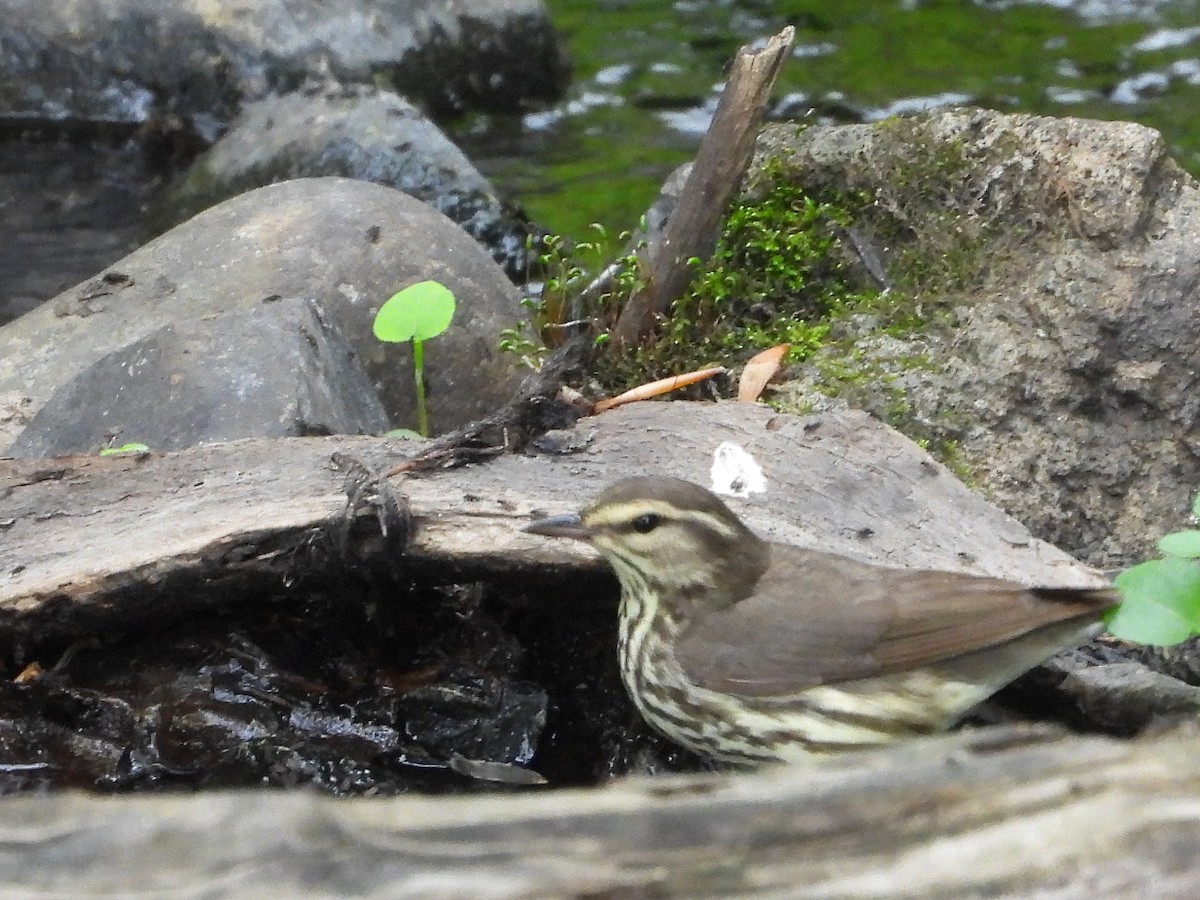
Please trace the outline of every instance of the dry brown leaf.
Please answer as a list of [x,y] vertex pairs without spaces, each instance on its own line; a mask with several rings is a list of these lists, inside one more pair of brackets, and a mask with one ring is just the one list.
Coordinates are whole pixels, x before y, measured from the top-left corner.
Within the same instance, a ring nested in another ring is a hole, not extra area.
[[14,683],[19,684],[27,684],[38,680],[44,675],[44,671],[41,665],[37,661],[33,661],[25,666],[23,670],[14,677]]
[[790,348],[790,344],[780,344],[759,353],[749,360],[744,369],[739,382],[738,402],[756,402],[769,382],[778,372],[786,355]]

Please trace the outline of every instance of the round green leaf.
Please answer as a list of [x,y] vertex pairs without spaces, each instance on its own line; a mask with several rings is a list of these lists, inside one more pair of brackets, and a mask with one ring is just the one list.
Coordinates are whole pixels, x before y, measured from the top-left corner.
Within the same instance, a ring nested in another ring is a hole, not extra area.
[[1200,530],[1187,530],[1166,535],[1158,541],[1158,548],[1164,553],[1172,556],[1195,559],[1200,557]]
[[1192,632],[1188,624],[1173,611],[1166,608],[1152,605],[1131,607],[1123,603],[1107,612],[1104,618],[1105,626],[1109,632],[1120,639],[1143,645],[1168,646],[1180,643],[1190,637]]
[[455,309],[455,301],[453,293],[441,283],[434,281],[425,281],[410,286],[396,293],[384,303],[376,315],[373,325],[373,333],[380,341],[397,343],[413,340],[423,341],[441,334],[450,325]]

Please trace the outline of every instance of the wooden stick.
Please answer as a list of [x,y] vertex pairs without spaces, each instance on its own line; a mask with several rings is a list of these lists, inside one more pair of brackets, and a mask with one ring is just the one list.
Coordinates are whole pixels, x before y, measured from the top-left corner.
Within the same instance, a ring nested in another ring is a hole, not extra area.
[[594,407],[594,412],[599,413],[631,403],[650,399],[713,377],[726,371],[724,367],[711,367],[661,379],[638,386],[615,397],[598,401]]
[[754,53],[743,47],[734,60],[728,82],[683,188],[677,204],[666,225],[664,236],[649,264],[649,275],[643,288],[631,296],[613,331],[616,342],[629,346],[641,344],[655,330],[656,320],[667,315],[673,302],[685,291],[693,275],[688,260],[694,257],[708,259],[716,245],[719,223],[751,160],[760,122],[774,83],[794,41],[794,28],[789,26],[768,41],[764,49]]

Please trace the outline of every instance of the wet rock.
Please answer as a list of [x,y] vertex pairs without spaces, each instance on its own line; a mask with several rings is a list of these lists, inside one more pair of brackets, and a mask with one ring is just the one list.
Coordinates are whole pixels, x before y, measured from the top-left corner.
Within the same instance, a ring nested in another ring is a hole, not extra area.
[[456,753],[473,760],[493,757],[521,764],[528,764],[533,757],[541,727],[544,723],[547,699],[544,691],[522,684],[512,686],[499,684],[481,673],[464,671],[412,691],[405,697],[409,707],[405,730],[407,735],[440,757],[448,759]]
[[15,441],[11,450],[17,456],[47,456],[93,452],[105,446],[136,442],[161,450],[180,449],[198,444],[256,436],[383,433],[388,427],[387,415],[369,377],[358,363],[351,348],[315,302],[295,299],[269,302],[204,321],[166,325],[146,337],[105,355],[56,391]]
[[1142,663],[1130,661],[1076,669],[1064,678],[1061,689],[1075,700],[1082,714],[1098,727],[1115,734],[1133,735],[1155,724],[1186,716],[1194,716],[1200,708],[1200,688],[1185,683],[1168,675],[1154,671]]
[[[340,174],[394,184],[430,200],[479,239],[513,276],[525,273],[523,215],[500,202],[484,181],[428,123],[404,119],[418,133],[396,139],[385,152],[360,131],[355,141],[334,143],[255,175],[189,194],[188,207],[177,214],[159,198],[163,187],[215,141],[248,103],[301,89],[319,109],[323,92],[366,90],[385,84],[431,112],[511,110],[560,95],[569,73],[565,55],[542,0],[423,0],[380,4],[363,0],[321,2],[210,0],[73,0],[47,5],[36,0],[0,0],[0,197],[11,200],[0,228],[0,324],[15,318],[202,208],[254,187],[302,175]],[[412,150],[393,149],[409,140],[418,146]]]
[[435,207],[487,248],[513,279],[525,275],[529,265],[525,244],[530,230],[522,213],[500,199],[491,185],[441,130],[408,101],[394,93],[373,88],[347,88],[324,92],[295,92],[247,103],[224,135],[191,166],[179,187],[169,191],[156,203],[150,227],[157,233],[226,198],[271,183],[294,178],[333,175],[381,183],[398,189]]
[[1141,650],[1141,659],[1154,669],[1191,684],[1200,684],[1200,638],[1192,638],[1178,644],[1165,647],[1146,647]]
[[541,0],[478,0],[469,4],[438,0],[383,4],[344,0],[299,5],[281,0],[249,4],[235,0],[188,0],[167,4],[146,0],[68,0],[50,5],[34,0],[0,0],[0,113],[28,122],[156,123],[167,130],[185,128],[210,141],[245,100],[292,88],[313,74],[325,73],[345,82],[368,82],[379,76],[418,101],[440,109],[516,108],[533,98],[554,96],[561,90],[568,69]]
[[958,109],[867,125],[797,131],[794,126],[772,126],[759,142],[764,158],[777,158],[788,178],[823,196],[872,198],[847,230],[846,253],[859,262],[864,288],[878,285],[867,261],[876,261],[891,289],[878,314],[840,317],[834,329],[840,342],[800,367],[783,400],[811,410],[846,404],[866,409],[934,448],[953,448],[951,464],[1039,536],[1100,567],[1115,568],[1148,554],[1156,537],[1179,526],[1200,476],[1200,340],[1200,255],[1200,186],[1168,157],[1160,135],[1139,125]]
[[[518,294],[501,270],[462,230],[428,206],[390,188],[353,180],[326,178],[291,181],[250,192],[203,213],[120,261],[103,275],[69,291],[0,330],[0,395],[21,395],[17,403],[25,415],[35,415],[57,391],[98,360],[169,325],[203,323],[236,310],[254,308],[279,298],[312,298],[366,370],[393,425],[412,427],[415,420],[410,347],[382,344],[370,333],[374,312],[397,289],[432,277],[455,293],[459,305],[451,329],[425,346],[425,368],[432,429],[441,432],[481,417],[509,398],[522,376],[513,360],[497,351],[499,332],[521,318]],[[19,416],[0,423],[0,429],[19,427]],[[0,432],[0,445],[7,445],[17,434]],[[258,433],[276,433],[274,417]]]
[[[546,717],[547,695],[540,686],[515,676],[519,659],[503,649],[512,642],[490,616],[462,605],[457,591],[416,587],[404,602],[353,603],[361,586],[350,577],[339,593],[307,598],[302,616],[282,605],[277,612],[243,609],[231,617],[209,617],[189,623],[184,636],[147,633],[71,648],[46,671],[0,682],[0,794],[69,786],[103,791],[153,789],[174,786],[311,786],[334,794],[392,794],[415,790],[460,792],[541,783],[528,765],[537,750]],[[474,644],[493,646],[493,653],[480,657]]]

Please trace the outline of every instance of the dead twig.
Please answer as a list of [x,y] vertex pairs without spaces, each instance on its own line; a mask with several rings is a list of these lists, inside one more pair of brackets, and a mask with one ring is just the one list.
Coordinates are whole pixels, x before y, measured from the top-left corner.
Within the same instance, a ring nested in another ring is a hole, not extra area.
[[549,430],[570,427],[584,412],[562,396],[561,390],[567,381],[581,374],[591,351],[591,335],[584,332],[554,352],[539,370],[525,379],[513,400],[489,416],[428,443],[416,454],[383,473],[385,478],[399,474],[453,468],[485,460],[502,453],[521,449],[532,439]]
[[685,291],[693,275],[688,261],[694,257],[708,259],[716,245],[719,223],[752,158],[759,125],[776,78],[794,42],[794,30],[791,25],[769,40],[761,51],[753,52],[744,46],[734,60],[726,87],[657,249],[648,262],[646,284],[629,299],[612,333],[618,343],[633,347],[643,342],[653,331],[657,320],[667,315],[673,302]]
[[617,396],[599,401],[594,405],[594,412],[598,413],[631,403],[653,398],[713,377],[727,371],[724,367],[716,366],[668,377],[640,385]]

